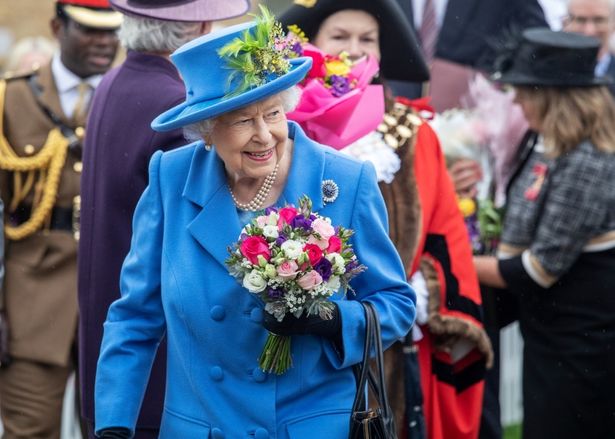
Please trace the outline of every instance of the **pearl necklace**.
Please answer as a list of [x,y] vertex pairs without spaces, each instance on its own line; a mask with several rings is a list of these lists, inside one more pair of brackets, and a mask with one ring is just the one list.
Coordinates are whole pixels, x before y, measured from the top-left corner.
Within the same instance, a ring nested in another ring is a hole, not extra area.
[[250,211],[256,211],[261,210],[264,202],[267,198],[274,183],[276,179],[279,166],[279,163],[277,163],[274,169],[265,179],[260,188],[253,199],[247,203],[243,203],[239,202],[233,192],[232,188],[228,185],[229,190],[234,203],[237,207],[243,210]]

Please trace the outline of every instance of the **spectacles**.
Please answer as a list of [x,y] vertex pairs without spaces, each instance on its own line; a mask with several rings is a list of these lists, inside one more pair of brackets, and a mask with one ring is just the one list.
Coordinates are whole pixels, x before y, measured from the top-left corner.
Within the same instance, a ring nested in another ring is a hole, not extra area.
[[580,26],[585,26],[590,23],[597,27],[604,27],[608,25],[610,20],[610,16],[579,16],[571,14],[564,17],[564,24],[572,24]]

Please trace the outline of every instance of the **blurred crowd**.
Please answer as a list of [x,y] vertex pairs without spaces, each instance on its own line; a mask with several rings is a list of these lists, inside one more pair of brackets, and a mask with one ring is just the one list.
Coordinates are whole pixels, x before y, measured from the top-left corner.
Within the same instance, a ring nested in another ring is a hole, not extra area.
[[[270,4],[283,29],[326,67],[329,60],[359,72],[352,93],[324,95],[309,86],[313,69],[301,86],[304,95],[286,115],[313,140],[374,165],[388,224],[388,232],[415,295],[416,323],[385,352],[385,374],[399,439],[502,439],[499,397],[499,333],[509,324],[518,320],[523,337],[523,438],[603,438],[615,436],[615,303],[611,291],[615,278],[615,124],[615,0],[291,0]],[[56,0],[50,26],[53,39],[37,34],[15,41],[5,59],[0,84],[0,210],[4,231],[0,241],[0,416],[5,438],[59,438],[65,387],[70,374],[77,373],[79,414],[83,438],[175,437],[160,424],[171,385],[173,341],[164,339],[146,366],[149,382],[138,397],[136,413],[116,416],[98,401],[110,401],[99,383],[112,362],[99,359],[101,343],[111,343],[103,329],[111,303],[115,308],[132,274],[129,254],[138,259],[132,218],[152,175],[147,166],[157,150],[170,151],[189,143],[180,125],[155,131],[149,126],[160,115],[198,95],[170,58],[175,51],[224,34],[229,19],[245,21],[258,5],[245,1]],[[277,434],[256,428],[250,437],[309,437]],[[212,307],[211,320],[225,320],[225,309]],[[200,75],[207,75],[208,64],[190,59]],[[206,126],[195,135],[211,149]],[[212,368],[212,381],[223,381],[224,371]],[[230,193],[239,210],[253,204],[238,202],[229,182]],[[225,438],[221,429],[211,428],[211,438]],[[325,429],[310,437],[328,437]]]

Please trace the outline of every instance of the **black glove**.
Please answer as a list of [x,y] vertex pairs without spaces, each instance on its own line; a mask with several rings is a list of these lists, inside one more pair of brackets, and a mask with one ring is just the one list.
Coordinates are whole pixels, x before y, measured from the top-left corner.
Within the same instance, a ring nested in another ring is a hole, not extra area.
[[270,332],[275,334],[284,336],[297,335],[314,335],[329,338],[336,338],[340,336],[342,328],[340,315],[337,304],[334,303],[334,307],[332,311],[332,318],[328,320],[323,319],[317,315],[306,316],[304,313],[299,319],[291,314],[286,315],[280,323],[273,315],[268,312],[264,312],[263,326]]
[[100,439],[131,439],[131,433],[129,429],[121,427],[112,427],[114,428],[109,428],[101,430],[96,437]]

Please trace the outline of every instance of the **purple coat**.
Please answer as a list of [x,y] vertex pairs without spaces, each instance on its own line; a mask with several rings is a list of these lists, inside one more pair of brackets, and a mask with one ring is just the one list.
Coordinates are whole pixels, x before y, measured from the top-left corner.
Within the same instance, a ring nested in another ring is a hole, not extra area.
[[[89,117],[84,149],[81,191],[81,231],[79,247],[79,275],[78,284],[80,315],[79,334],[79,365],[82,399],[82,414],[89,421],[94,421],[94,385],[103,327],[109,305],[119,297],[119,277],[121,266],[130,246],[133,211],[148,182],[148,163],[155,150],[168,150],[186,143],[180,130],[164,133],[156,133],[150,127],[150,123],[158,114],[183,101],[185,97],[184,85],[172,63],[164,57],[129,51],[123,64],[106,75],[95,93]],[[144,400],[138,424],[140,428],[159,428],[164,396],[165,371],[164,351],[167,347],[162,345],[151,375],[150,384]]]

